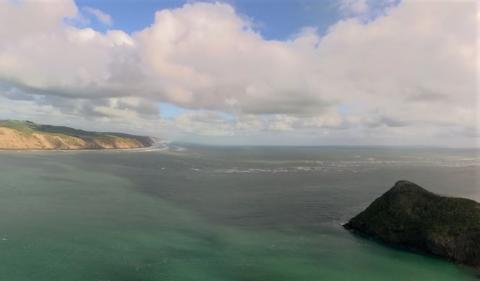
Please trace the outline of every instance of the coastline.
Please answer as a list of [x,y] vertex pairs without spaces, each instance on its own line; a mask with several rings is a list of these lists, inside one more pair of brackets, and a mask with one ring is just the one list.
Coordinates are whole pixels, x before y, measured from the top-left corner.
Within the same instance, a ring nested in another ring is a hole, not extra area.
[[168,149],[168,145],[161,143],[154,143],[149,146],[130,148],[100,148],[78,149],[10,149],[0,148],[0,153],[5,152],[15,152],[19,153],[38,152],[92,152],[121,151],[141,151],[153,149],[158,148],[159,150],[163,150]]

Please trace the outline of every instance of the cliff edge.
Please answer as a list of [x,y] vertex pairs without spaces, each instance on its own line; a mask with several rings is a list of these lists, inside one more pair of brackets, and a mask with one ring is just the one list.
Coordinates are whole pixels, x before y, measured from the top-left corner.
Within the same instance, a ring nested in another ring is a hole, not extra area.
[[28,121],[16,121],[9,120],[5,121],[0,121],[0,149],[7,150],[68,150],[91,149],[122,149],[147,147],[152,145],[153,141],[150,137],[116,133],[91,132],[67,127],[45,125],[41,125]]

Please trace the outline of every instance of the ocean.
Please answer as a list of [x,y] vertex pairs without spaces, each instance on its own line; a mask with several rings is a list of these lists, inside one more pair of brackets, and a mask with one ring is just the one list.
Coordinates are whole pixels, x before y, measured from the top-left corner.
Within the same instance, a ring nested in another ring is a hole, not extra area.
[[0,152],[0,280],[15,281],[233,281],[356,281],[405,281],[478,280],[478,274],[467,268],[437,258],[409,252],[354,235],[342,228],[341,224],[365,208],[398,180],[410,180],[436,193],[480,200],[480,155],[478,150],[469,149],[366,147],[217,147],[171,144],[161,148],[115,151],[63,151]]

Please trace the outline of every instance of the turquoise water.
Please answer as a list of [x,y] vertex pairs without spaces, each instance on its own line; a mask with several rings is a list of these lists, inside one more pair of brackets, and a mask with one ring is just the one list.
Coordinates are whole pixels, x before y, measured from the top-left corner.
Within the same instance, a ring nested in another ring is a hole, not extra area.
[[374,280],[478,280],[473,271],[438,259],[391,248],[350,234],[339,225],[361,210],[399,179],[412,180],[438,193],[480,199],[478,180],[480,163],[477,150],[359,148],[252,148],[172,147],[168,150],[73,152],[0,152],[0,280],[18,281],[22,280],[103,280],[119,281],[178,280],[212,281],[223,280],[255,281]]

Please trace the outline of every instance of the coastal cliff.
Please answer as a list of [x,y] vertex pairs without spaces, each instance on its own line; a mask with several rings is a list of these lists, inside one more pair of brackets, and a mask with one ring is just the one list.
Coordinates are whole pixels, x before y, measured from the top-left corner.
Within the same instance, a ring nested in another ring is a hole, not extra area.
[[384,242],[405,247],[410,249],[445,258],[461,264],[472,266],[480,269],[480,204],[472,200],[467,199],[446,197],[434,194],[413,183],[406,181],[399,181],[387,192],[377,199],[365,210],[350,220],[344,227],[355,232],[377,239]]
[[9,150],[69,150],[92,149],[122,149],[147,147],[152,145],[153,141],[150,137],[133,135],[118,133],[107,133],[83,131],[67,127],[45,125],[41,125],[28,121],[0,121],[0,149]]

